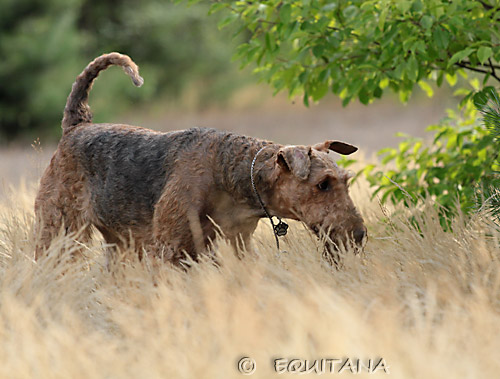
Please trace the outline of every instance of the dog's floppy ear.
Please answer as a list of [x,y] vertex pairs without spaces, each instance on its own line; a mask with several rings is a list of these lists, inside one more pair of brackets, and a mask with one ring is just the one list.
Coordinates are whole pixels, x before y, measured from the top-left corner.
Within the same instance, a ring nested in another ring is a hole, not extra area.
[[340,141],[329,140],[315,145],[314,144],[313,148],[320,151],[324,151],[331,150],[340,154],[345,155],[349,155],[357,151],[359,149],[358,148],[354,146]]
[[277,158],[277,163],[282,167],[287,170],[291,171],[293,175],[302,180],[306,180],[309,176],[311,164],[310,158],[311,152],[311,147],[297,146],[285,146],[278,151]]

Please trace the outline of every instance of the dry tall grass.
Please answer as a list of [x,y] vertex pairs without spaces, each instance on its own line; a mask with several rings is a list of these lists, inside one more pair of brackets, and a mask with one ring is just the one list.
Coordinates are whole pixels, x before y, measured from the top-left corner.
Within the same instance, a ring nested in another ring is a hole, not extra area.
[[[165,265],[157,268],[132,260],[115,267],[111,273],[103,267],[104,259],[99,240],[85,249],[86,258],[75,262],[64,260],[56,264],[59,249],[76,247],[67,237],[55,241],[49,258],[34,263],[32,229],[34,188],[18,188],[0,206],[0,378],[240,378],[236,362],[245,355],[256,360],[255,377],[277,378],[273,359],[281,358],[319,359],[328,358],[363,360],[383,358],[392,378],[491,378],[500,376],[500,235],[484,217],[454,221],[454,233],[443,232],[430,205],[421,214],[421,234],[377,204],[368,202],[365,187],[353,190],[369,227],[370,238],[364,257],[347,256],[343,270],[334,271],[320,259],[317,243],[300,224],[294,224],[284,242],[285,254],[276,254],[274,240],[266,223],[261,224],[254,239],[259,253],[239,260],[223,242],[218,249],[221,268],[205,260],[185,273]],[[326,376],[350,376],[349,365],[340,373],[338,364]],[[370,375],[365,372],[361,376],[387,376],[382,369]]]

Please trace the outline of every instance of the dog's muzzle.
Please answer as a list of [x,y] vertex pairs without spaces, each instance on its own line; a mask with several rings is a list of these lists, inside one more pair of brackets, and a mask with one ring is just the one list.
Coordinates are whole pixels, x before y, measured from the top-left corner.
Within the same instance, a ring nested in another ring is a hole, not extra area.
[[337,264],[340,258],[340,251],[351,250],[356,254],[359,254],[363,252],[368,239],[367,230],[364,225],[356,228],[352,231],[347,233],[342,233],[332,228],[328,234],[328,238],[325,238],[326,236],[322,229],[316,226],[311,227],[311,228],[318,238],[325,241],[325,255],[330,257]]

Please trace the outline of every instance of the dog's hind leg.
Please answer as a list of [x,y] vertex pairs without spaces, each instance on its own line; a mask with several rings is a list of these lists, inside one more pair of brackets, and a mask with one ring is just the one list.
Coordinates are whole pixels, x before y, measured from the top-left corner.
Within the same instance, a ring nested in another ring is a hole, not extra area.
[[[75,177],[74,173],[79,171],[73,170],[67,170],[70,174],[65,176],[55,170],[53,164],[55,160],[59,160],[59,157],[54,157],[53,161],[44,174],[40,184],[40,188],[35,201],[35,236],[36,240],[35,251],[35,259],[39,259],[43,255],[50,246],[53,239],[62,234],[71,235],[79,244],[84,244],[90,239],[91,233],[89,211],[90,213],[88,198],[86,191],[84,178],[79,177]],[[82,249],[72,249],[72,255],[76,255]]]

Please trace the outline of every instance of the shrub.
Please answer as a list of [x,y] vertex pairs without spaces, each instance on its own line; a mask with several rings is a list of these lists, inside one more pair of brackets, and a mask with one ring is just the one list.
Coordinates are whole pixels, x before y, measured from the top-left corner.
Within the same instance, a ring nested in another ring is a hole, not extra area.
[[[498,111],[500,104],[497,96],[495,103],[491,101],[486,103],[480,99],[486,95],[484,91],[475,96],[475,103],[466,102],[461,112],[448,110],[448,116],[440,124],[431,126],[427,130],[435,134],[431,144],[419,138],[407,137],[400,143],[398,148],[386,148],[378,152],[387,168],[383,170],[377,169],[372,164],[364,169],[371,187],[375,188],[373,196],[381,195],[381,201],[402,202],[409,207],[414,206],[424,199],[430,197],[443,208],[442,221],[446,225],[445,220],[460,207],[463,213],[468,214],[492,194],[492,189],[500,188],[500,179],[497,173],[499,169],[497,134],[491,132],[492,127],[498,128]],[[477,106],[481,107],[486,119],[484,123],[479,122]],[[490,202],[496,197],[491,197]]]

